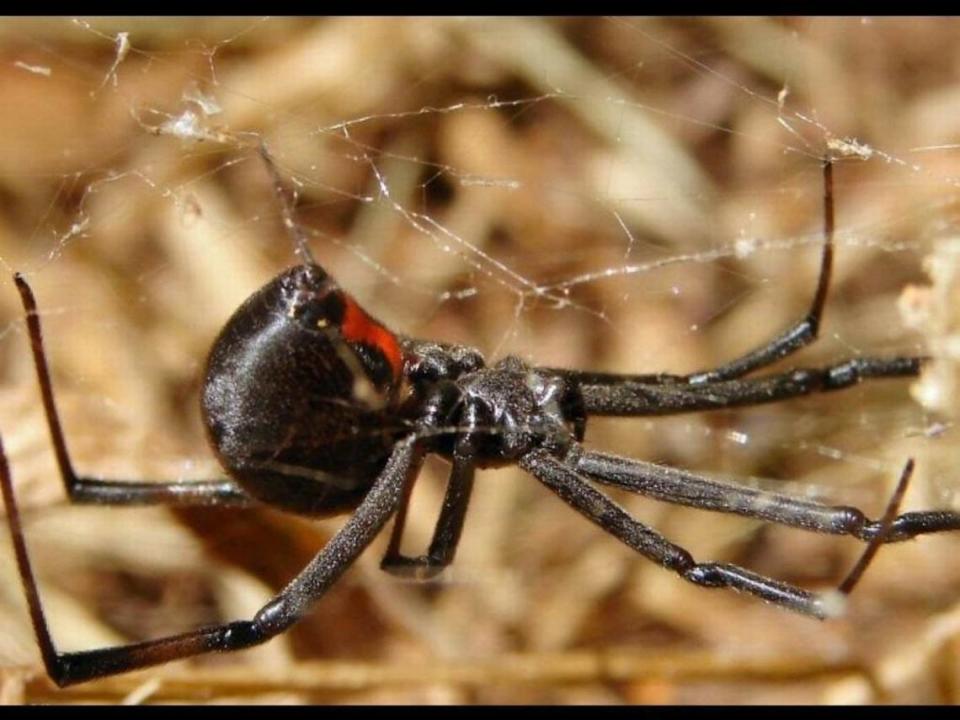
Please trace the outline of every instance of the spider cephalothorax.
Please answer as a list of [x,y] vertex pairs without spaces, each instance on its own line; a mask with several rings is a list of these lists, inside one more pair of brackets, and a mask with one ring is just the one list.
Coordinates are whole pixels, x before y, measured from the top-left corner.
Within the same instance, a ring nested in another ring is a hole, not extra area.
[[[368,546],[391,517],[396,517],[382,567],[391,572],[422,578],[434,575],[454,560],[477,468],[516,463],[589,520],[643,555],[698,586],[731,588],[813,617],[828,618],[839,606],[822,596],[727,563],[697,562],[690,553],[634,519],[593,485],[601,484],[682,505],[748,516],[816,532],[852,536],[867,542],[865,551],[838,591],[849,593],[882,543],[902,541],[921,534],[960,529],[960,513],[946,510],[895,514],[914,465],[908,460],[883,518],[871,521],[860,510],[722,483],[685,471],[587,449],[582,443],[589,416],[654,416],[776,402],[803,395],[840,390],[870,378],[915,377],[923,360],[917,357],[857,358],[822,368],[804,368],[756,377],[751,374],[786,357],[816,339],[829,283],[833,249],[832,165],[825,162],[825,221],[820,276],[809,312],[797,323],[766,344],[719,367],[685,376],[666,374],[624,375],[535,367],[511,356],[486,367],[482,355],[472,348],[398,336],[367,314],[313,259],[301,235],[294,233],[301,264],[280,274],[252,295],[228,321],[210,353],[202,401],[210,441],[229,479],[183,483],[127,482],[78,476],[72,468],[55,405],[35,299],[24,278],[14,276],[24,307],[45,411],[64,486],[72,501],[124,505],[144,504],[246,506],[259,502],[312,516],[354,511],[346,523],[314,560],[252,618],[153,641],[75,653],[58,653],[49,633],[30,564],[6,459],[0,447],[0,481],[17,559],[40,649],[49,675],[61,686],[207,652],[236,650],[266,641],[299,620]],[[399,552],[410,492],[426,454],[440,454],[452,464],[448,486],[432,540],[424,556],[406,557]],[[278,195],[289,227],[296,227],[283,191]],[[275,166],[264,149],[263,156],[281,191]]]

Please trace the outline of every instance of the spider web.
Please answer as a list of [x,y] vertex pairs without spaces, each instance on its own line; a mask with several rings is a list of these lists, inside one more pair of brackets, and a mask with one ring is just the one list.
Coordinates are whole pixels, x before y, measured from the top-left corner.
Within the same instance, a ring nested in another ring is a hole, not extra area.
[[[204,477],[215,473],[194,408],[209,340],[244,298],[295,259],[278,203],[254,145],[265,142],[297,200],[296,217],[318,260],[376,317],[403,333],[475,345],[491,360],[513,353],[534,364],[626,372],[688,372],[716,365],[766,341],[805,313],[814,289],[823,227],[820,158],[836,157],[837,259],[821,339],[788,364],[817,365],[860,355],[933,354],[944,361],[911,391],[899,380],[777,406],[668,419],[592,422],[588,440],[597,447],[760,485],[878,510],[905,457],[918,456],[920,469],[911,502],[918,507],[955,507],[952,344],[957,174],[949,28],[923,21],[857,20],[476,19],[388,20],[342,18],[310,22],[271,19],[176,22],[63,19],[6,23],[3,65],[11,110],[0,126],[9,143],[0,263],[25,273],[37,291],[70,445],[78,467],[117,477]],[[590,604],[614,596],[617,618],[648,612],[645,640],[678,634],[720,644],[715,631],[679,618],[699,598],[575,523],[569,532],[583,552],[544,552],[575,522],[530,483],[501,472],[478,490],[448,598],[434,601],[376,575],[372,558],[357,581],[381,614],[427,638],[421,645],[396,637],[388,644],[393,655],[490,653],[526,648],[551,650],[618,636]],[[33,508],[37,561],[142,567],[141,547],[118,547],[92,519],[80,534],[57,519],[59,500],[14,292],[5,294],[3,432],[25,504]],[[271,582],[225,564],[223,587],[195,577],[204,556],[192,535],[146,510],[140,537],[168,550],[146,561],[155,575],[185,574],[197,623],[217,604],[221,613],[250,614]],[[721,519],[690,529],[687,513],[622,499],[632,511],[705,557],[721,554],[755,529]],[[111,642],[131,629],[93,619],[70,597],[99,598],[79,572],[52,596],[58,638],[85,647]],[[411,521],[411,547],[427,543],[445,472],[438,463],[420,484]],[[30,658],[31,640],[16,617],[0,657]],[[529,585],[505,559],[564,568]],[[146,634],[180,631],[191,618],[150,608],[162,624]],[[364,644],[342,641],[315,654],[363,655]],[[256,651],[283,665],[294,651],[272,645]],[[531,603],[549,595],[543,619],[529,619]],[[561,586],[581,583],[581,598],[562,600]],[[68,508],[64,518],[102,518],[92,510]],[[657,686],[640,683],[633,700],[656,696]],[[759,564],[789,553],[776,543]],[[472,632],[450,628],[480,615]],[[480,585],[489,599],[463,599]]]

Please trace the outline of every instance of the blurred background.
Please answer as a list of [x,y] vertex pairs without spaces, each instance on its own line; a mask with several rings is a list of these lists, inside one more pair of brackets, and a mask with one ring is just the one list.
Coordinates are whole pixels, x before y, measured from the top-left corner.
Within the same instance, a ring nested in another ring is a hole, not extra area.
[[[823,218],[821,156],[836,156],[837,254],[821,340],[780,366],[819,365],[854,356],[931,354],[935,358],[921,381],[894,380],[760,408],[663,418],[591,421],[588,446],[880,514],[906,457],[919,463],[904,509],[958,508],[958,434],[953,425],[960,109],[958,21],[893,19],[561,19],[49,19],[0,21],[0,266],[24,272],[38,296],[60,411],[77,470],[106,477],[169,480],[219,476],[199,419],[198,394],[207,350],[221,325],[244,298],[295,261],[269,176],[250,144],[263,138],[297,199],[297,216],[318,259],[373,315],[401,333],[475,345],[491,360],[512,353],[531,363],[624,372],[689,372],[714,366],[772,338],[806,312],[816,283]],[[960,697],[960,536],[930,537],[882,550],[840,620],[819,623],[730,592],[696,588],[630,552],[516,469],[481,473],[456,562],[437,583],[408,583],[379,572],[382,536],[301,624],[261,648],[191,660],[58,692],[44,677],[8,542],[0,539],[0,702],[836,703],[957,702]],[[0,422],[48,615],[60,649],[77,650],[153,638],[251,615],[322,547],[343,520],[317,522],[262,509],[247,511],[84,508],[66,505],[43,419],[17,293],[8,280],[0,281]],[[617,495],[625,508],[704,560],[725,560],[816,591],[835,587],[858,557],[859,543]],[[416,554],[428,544],[447,476],[444,463],[431,460],[417,485],[404,548]]]

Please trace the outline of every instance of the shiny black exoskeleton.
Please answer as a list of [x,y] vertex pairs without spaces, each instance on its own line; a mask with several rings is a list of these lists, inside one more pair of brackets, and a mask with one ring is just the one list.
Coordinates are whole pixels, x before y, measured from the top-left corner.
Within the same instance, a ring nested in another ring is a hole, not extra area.
[[[825,229],[818,285],[808,315],[769,342],[718,367],[689,375],[630,375],[534,367],[512,357],[486,367],[478,350],[395,335],[365,312],[311,257],[303,235],[293,233],[303,264],[282,273],[249,298],[229,320],[211,349],[201,404],[209,438],[230,479],[164,482],[120,481],[78,475],[73,469],[54,399],[36,302],[26,279],[16,274],[49,431],[64,486],[73,503],[245,507],[265,502],[294,512],[325,515],[354,510],[342,527],[308,565],[250,619],[202,628],[167,638],[79,652],[59,653],[50,634],[27,550],[9,468],[0,445],[0,489],[8,511],[10,535],[38,643],[49,677],[63,686],[209,652],[232,651],[262,643],[296,623],[361,554],[391,518],[396,518],[381,568],[413,578],[431,578],[454,560],[477,468],[514,463],[596,525],[647,558],[699,587],[730,588],[815,618],[833,617],[881,545],[929,533],[960,530],[960,511],[936,510],[896,514],[914,465],[908,460],[881,519],[871,520],[857,508],[720,483],[692,472],[587,449],[582,443],[587,416],[647,417],[768,403],[811,394],[838,391],[869,379],[917,376],[923,357],[856,357],[829,366],[753,375],[815,340],[826,297],[833,252],[832,165],[825,162]],[[741,515],[816,532],[852,536],[867,543],[861,557],[833,595],[824,596],[729,563],[697,562],[689,552],[638,521],[595,486],[602,485],[700,509]],[[449,481],[432,539],[425,553],[411,558],[399,552],[410,495],[426,454],[437,453],[450,461]],[[277,171],[265,149],[260,148],[278,190],[288,227],[295,227]]]
[[559,448],[570,441],[582,439],[585,423],[581,398],[573,385],[562,378],[530,368],[516,358],[507,358],[487,369],[480,354],[471,348],[397,338],[362,310],[318,265],[303,265],[283,273],[244,302],[224,326],[210,353],[202,397],[203,415],[212,445],[225,469],[253,497],[286,510],[315,515],[329,515],[355,509],[382,470],[398,437],[414,429],[423,436],[428,450],[451,458],[458,439],[469,438],[477,467],[488,467],[512,462],[533,447]]
[[545,448],[560,455],[572,442],[582,440],[586,421],[582,399],[576,386],[563,378],[526,365],[518,358],[510,356],[492,366],[433,380],[422,388],[421,395],[411,409],[420,415],[420,426],[426,431],[433,430],[438,438],[431,451],[450,457],[458,440],[470,442],[474,452],[474,462],[477,467],[496,467],[512,463],[534,448]]

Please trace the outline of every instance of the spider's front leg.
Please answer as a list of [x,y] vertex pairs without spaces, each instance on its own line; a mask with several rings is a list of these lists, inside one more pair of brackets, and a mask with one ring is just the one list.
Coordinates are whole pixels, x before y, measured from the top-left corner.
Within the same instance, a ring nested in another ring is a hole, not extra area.
[[[759,574],[730,563],[696,562],[689,552],[637,521],[611,500],[584,481],[572,465],[544,450],[534,450],[519,460],[522,467],[584,516],[644,556],[697,585],[715,588],[725,587],[750,594],[793,611],[820,619],[835,616],[842,608],[842,603],[832,602],[826,597]],[[904,469],[897,488],[876,533],[852,570],[838,588],[840,595],[849,594],[880,546],[886,539],[913,468],[911,460]]]
[[[754,371],[771,365],[809,345],[818,337],[832,273],[834,240],[833,163],[829,156],[823,163],[824,236],[818,280],[811,304],[804,317],[770,341],[716,368],[684,375],[662,373],[637,375],[554,369],[548,371],[581,385],[589,413],[612,415],[652,415],[777,401],[785,398],[848,387],[867,377],[890,377],[917,374],[922,358],[859,358],[825,370],[792,371],[770,378],[760,379],[782,386],[769,390],[760,383],[751,385],[749,380],[742,380],[742,391],[735,381]],[[797,383],[791,375],[797,371],[813,374]]]
[[38,307],[32,290],[23,276],[17,273],[14,278],[24,310],[35,368],[48,427],[63,486],[71,502],[82,504],[117,505],[141,505],[249,507],[256,502],[231,480],[218,480],[158,482],[129,481],[86,477],[78,475],[73,468],[56,405],[43,339]]
[[589,451],[577,446],[566,458],[568,468],[594,481],[662,501],[710,511],[734,514],[825,534],[846,535],[868,542],[882,536],[883,542],[897,542],[910,539],[919,535],[960,530],[960,513],[948,510],[910,511],[891,519],[888,528],[883,520],[872,520],[856,507],[840,505],[827,505],[810,500],[773,492],[718,482],[688,471],[601,452]]
[[796,352],[816,340],[819,333],[831,277],[834,245],[834,226],[833,159],[828,156],[823,161],[823,241],[820,268],[816,289],[808,312],[802,319],[769,342],[719,367],[685,376],[684,381],[693,385],[703,384],[739,378],[754,370],[770,365]]
[[580,513],[639,553],[667,569],[696,584],[709,587],[732,586],[795,611],[823,619],[826,613],[819,598],[815,594],[778,581],[772,580],[735,566],[716,563],[697,563],[688,551],[670,542],[660,534],[638,522],[615,503],[580,479],[575,471],[565,465],[562,461],[543,451],[533,451],[521,460],[521,466]]
[[919,374],[923,359],[916,357],[874,358],[861,357],[848,360],[823,368],[799,368],[768,376],[719,381],[694,385],[681,382],[652,382],[634,381],[631,376],[610,376],[603,382],[582,382],[581,389],[585,412],[591,416],[648,417],[769,404],[804,396],[848,389],[870,379],[915,377]]

